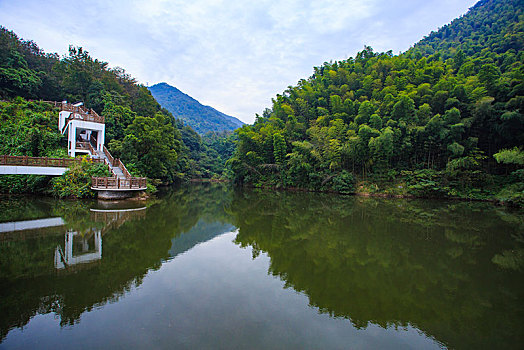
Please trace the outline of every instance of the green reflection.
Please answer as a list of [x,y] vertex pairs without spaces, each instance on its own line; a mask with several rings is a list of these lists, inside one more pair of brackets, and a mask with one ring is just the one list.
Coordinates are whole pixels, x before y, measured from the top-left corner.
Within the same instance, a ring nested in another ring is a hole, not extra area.
[[[0,242],[0,327],[0,336],[2,340],[11,328],[24,326],[35,314],[54,312],[60,319],[61,325],[71,325],[79,321],[82,313],[108,302],[117,302],[122,295],[140,284],[148,271],[158,269],[166,259],[170,258],[174,239],[189,231],[198,222],[228,222],[224,209],[231,200],[232,194],[225,186],[194,186],[168,192],[158,200],[138,204],[131,202],[116,205],[117,209],[135,208],[139,206],[147,206],[146,210],[120,213],[96,212],[91,210],[111,210],[115,205],[108,206],[94,201],[66,201],[44,200],[40,203],[17,199],[11,202],[21,207],[25,202],[32,211],[17,210],[13,217],[18,220],[52,217],[62,217],[64,226],[4,233]],[[88,238],[89,233],[98,230],[102,233],[103,254],[100,260],[59,269],[55,265],[55,249],[60,245],[64,251],[64,238],[71,229]],[[186,239],[186,250],[201,241],[201,237],[196,237],[193,243]],[[1,205],[8,206],[9,202],[5,199]]]
[[254,257],[262,251],[267,253],[271,260],[269,272],[285,281],[286,286],[307,294],[310,305],[331,316],[347,318],[357,327],[365,328],[370,322],[384,327],[413,325],[451,348],[520,348],[523,343],[523,304],[522,253],[522,230],[522,213],[510,213],[486,203],[444,202],[392,200],[305,193],[269,193],[253,191],[237,194],[230,210],[235,216],[235,225],[240,229],[235,241],[242,247],[252,246]]
[[[25,326],[35,314],[54,312],[63,326],[80,322],[82,313],[118,300],[142,282],[148,271],[159,269],[165,261],[190,250],[196,245],[237,227],[239,231],[235,242],[242,247],[252,246],[254,258],[264,251],[270,259],[269,273],[284,281],[287,287],[303,293],[309,298],[310,306],[334,317],[345,318],[362,330],[372,323],[384,327],[413,326],[450,348],[520,348],[523,343],[523,231],[523,212],[513,212],[484,203],[476,203],[379,199],[309,193],[234,191],[223,185],[196,185],[165,192],[152,202],[126,202],[108,205],[94,201],[59,201],[47,199],[0,200],[0,207],[11,211],[2,213],[0,222],[61,217],[64,225],[29,231],[20,231],[0,235],[0,335],[2,340],[11,328]],[[95,253],[95,232],[101,232],[102,258],[58,269],[54,258],[57,245],[65,249],[65,236],[72,231],[78,234],[73,249],[82,250],[86,244],[85,254]],[[146,205],[146,210],[115,213],[110,211],[136,209]],[[208,315],[219,319],[223,315]]]

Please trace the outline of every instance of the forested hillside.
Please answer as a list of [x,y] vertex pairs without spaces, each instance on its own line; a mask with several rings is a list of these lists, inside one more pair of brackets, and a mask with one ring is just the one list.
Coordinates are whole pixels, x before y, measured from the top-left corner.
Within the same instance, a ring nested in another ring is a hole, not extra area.
[[464,16],[425,38],[405,53],[395,56],[391,52],[377,53],[367,46],[353,58],[324,64],[315,68],[312,76],[299,82],[274,98],[272,106],[257,117],[255,124],[238,130],[239,143],[234,157],[229,161],[237,182],[247,182],[259,186],[294,187],[317,190],[333,190],[341,192],[377,192],[398,195],[481,198],[491,198],[497,192],[500,200],[522,204],[524,185],[524,159],[522,147],[524,143],[524,34],[523,2],[516,0],[488,0],[479,2]]
[[[522,16],[522,2],[515,0],[508,1],[504,0],[480,0],[467,15],[454,20],[449,24],[437,31],[432,33],[414,45],[410,52],[419,52],[423,55],[428,56],[438,52],[443,59],[454,58],[459,60],[458,65],[463,55],[473,58],[480,58],[490,51],[500,56],[509,51],[514,54],[522,50],[524,43],[522,35],[524,28],[524,22]],[[463,53],[455,57],[459,50]]]
[[215,132],[232,131],[242,126],[244,123],[233,117],[220,112],[209,106],[205,106],[201,104],[196,100],[190,96],[182,92],[176,88],[165,83],[159,83],[148,88],[160,105],[168,110],[177,118],[182,120],[199,134],[204,134],[208,132]]
[[[68,56],[60,57],[56,54],[47,54],[32,41],[24,41],[5,28],[0,27],[0,100],[0,116],[1,154],[36,156],[65,156],[65,139],[57,130],[58,110],[53,109],[52,105],[28,100],[67,101],[74,102],[83,101],[85,106],[104,116],[106,121],[106,144],[114,156],[121,158],[131,172],[136,175],[146,176],[164,183],[172,183],[183,179],[218,176],[222,173],[225,160],[216,156],[216,150],[211,149],[197,134],[157,103],[146,87],[140,84],[121,68],[109,68],[107,63],[93,58],[82,48],[70,47]],[[0,181],[0,192],[44,191],[47,178],[33,176],[4,176]]]

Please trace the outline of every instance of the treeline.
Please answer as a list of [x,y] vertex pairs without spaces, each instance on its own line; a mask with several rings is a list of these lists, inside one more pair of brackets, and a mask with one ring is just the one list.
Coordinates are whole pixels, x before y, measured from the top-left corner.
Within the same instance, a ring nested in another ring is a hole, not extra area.
[[[37,156],[66,155],[61,150],[66,143],[56,128],[58,112],[49,105],[32,102],[26,100],[68,101],[72,102],[83,101],[85,106],[104,116],[106,121],[106,145],[115,156],[121,158],[132,174],[139,176],[145,176],[163,183],[171,183],[195,177],[222,177],[227,153],[220,154],[220,147],[215,149],[213,143],[207,143],[191,129],[158,104],[146,87],[140,84],[121,68],[109,68],[108,63],[93,58],[82,48],[70,47],[68,56],[60,57],[56,54],[47,54],[32,41],[21,40],[14,32],[0,26],[0,99],[4,100],[0,107],[0,128],[3,139],[1,146],[2,154]],[[13,125],[24,125],[21,129]]]
[[273,100],[272,108],[257,116],[255,123],[238,130],[239,143],[234,157],[229,161],[237,182],[247,182],[259,186],[294,187],[317,190],[380,192],[403,195],[468,197],[473,198],[488,198],[505,186],[510,189],[501,194],[503,200],[522,202],[524,186],[522,146],[524,142],[524,51],[522,2],[512,0],[499,1],[481,1],[464,16],[426,38],[405,53],[394,57],[391,52],[376,53],[368,46],[355,57],[315,67],[313,76],[301,80]]

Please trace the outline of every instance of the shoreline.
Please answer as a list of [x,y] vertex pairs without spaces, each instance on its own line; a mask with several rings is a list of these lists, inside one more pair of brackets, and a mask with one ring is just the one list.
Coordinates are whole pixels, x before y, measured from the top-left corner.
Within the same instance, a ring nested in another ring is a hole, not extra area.
[[268,189],[280,191],[300,192],[323,193],[328,193],[349,196],[384,198],[409,199],[441,200],[459,201],[468,202],[482,202],[491,203],[497,206],[503,206],[509,208],[523,209],[519,206],[515,206],[500,200],[493,198],[484,198],[486,199],[478,198],[456,197],[427,197],[411,195],[395,194],[381,193],[359,192],[345,193],[329,190],[315,190],[302,188],[290,187],[262,186],[256,186],[252,184],[244,184],[239,187],[244,187],[254,189]]
[[197,178],[193,178],[189,180],[188,181],[188,182],[195,183],[227,183],[232,181],[225,179],[215,179]]
[[[266,185],[262,185],[256,186],[249,183],[241,185],[233,185],[235,186],[256,189],[296,192],[327,193],[348,196],[370,197],[381,198],[410,199],[443,200],[470,202],[484,202],[491,203],[496,206],[501,206],[509,208],[523,209],[523,207],[512,205],[509,203],[493,198],[486,198],[448,197],[428,197],[405,194],[394,194],[375,192],[377,193],[365,192],[356,192],[346,193],[330,190],[316,190],[304,188],[292,187],[281,187]],[[0,193],[0,200],[12,197],[26,197],[51,198],[67,200],[106,200],[95,198],[80,198],[74,197],[58,198],[52,195],[41,193]],[[218,179],[190,179],[185,183],[232,183],[230,180]],[[152,194],[145,193],[139,196],[126,199],[133,201],[143,201],[152,198]],[[173,185],[159,186],[162,187],[169,187]]]

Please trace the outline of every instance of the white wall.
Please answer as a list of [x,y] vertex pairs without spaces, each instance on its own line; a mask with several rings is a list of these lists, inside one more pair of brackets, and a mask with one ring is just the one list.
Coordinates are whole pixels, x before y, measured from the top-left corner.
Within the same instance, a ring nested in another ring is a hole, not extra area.
[[0,165],[0,175],[14,175],[18,174],[33,175],[43,175],[60,176],[68,170],[68,168],[62,167],[51,167],[29,166],[18,166],[4,165]]

